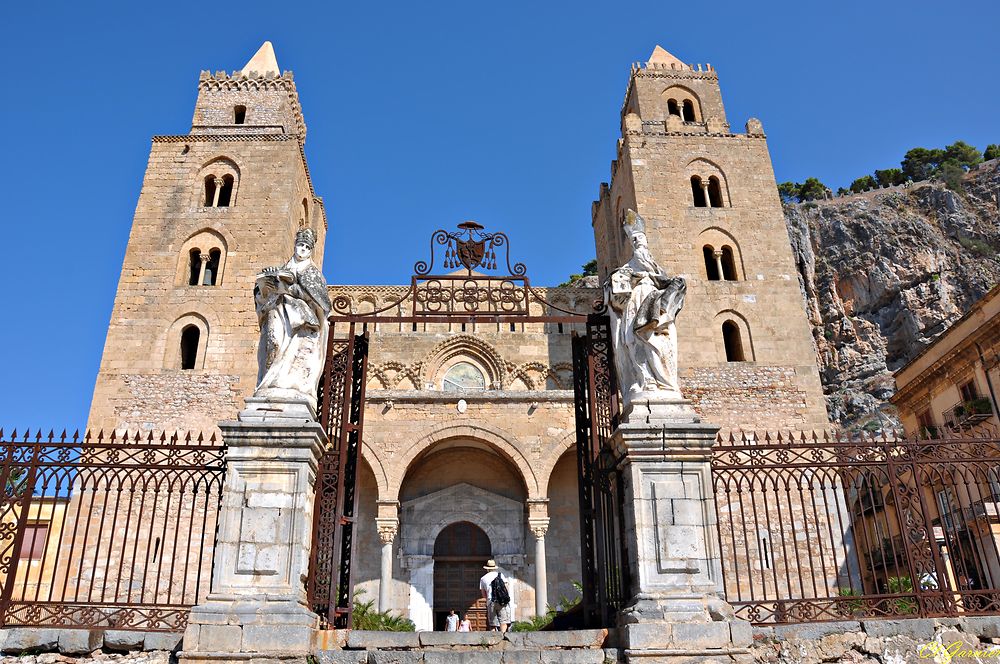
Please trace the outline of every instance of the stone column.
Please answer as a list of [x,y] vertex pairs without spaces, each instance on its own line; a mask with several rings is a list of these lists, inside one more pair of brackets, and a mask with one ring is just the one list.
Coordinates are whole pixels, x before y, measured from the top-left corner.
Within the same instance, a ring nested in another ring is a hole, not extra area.
[[399,521],[395,518],[376,518],[376,525],[381,543],[380,577],[378,599],[378,611],[385,611],[389,610],[391,584],[392,580],[392,555],[393,545],[398,529]]
[[318,624],[318,617],[308,608],[305,583],[309,570],[315,477],[318,462],[327,440],[321,425],[311,420],[290,417],[278,411],[244,410],[237,421],[219,423],[227,449],[227,470],[218,525],[211,594],[192,610],[179,659],[184,662],[255,660],[306,662]]
[[721,249],[715,249],[713,252],[713,256],[715,260],[718,273],[719,280],[725,280],[725,276],[723,268],[722,259],[723,253]]
[[197,285],[204,285],[205,277],[208,263],[211,258],[209,254],[200,254],[199,258],[200,262],[199,277],[198,275]]
[[539,616],[545,615],[548,606],[547,597],[547,571],[545,541],[545,537],[549,523],[549,518],[529,520],[529,526],[536,539],[535,544],[535,613]]
[[705,198],[705,207],[712,207],[712,203],[709,191],[709,183],[707,179],[703,179],[701,183],[703,190],[703,194]]
[[751,644],[750,623],[735,619],[732,608],[722,599],[720,550],[717,536],[714,494],[711,476],[711,453],[719,427],[701,422],[688,402],[675,400],[635,400],[630,414],[612,437],[616,453],[623,457],[624,497],[624,526],[631,576],[631,599],[621,617],[621,634],[627,661],[669,661],[676,656],[695,658],[737,653]]
[[215,188],[212,205],[212,207],[218,207],[221,191],[224,184],[224,180],[219,177],[214,179]]

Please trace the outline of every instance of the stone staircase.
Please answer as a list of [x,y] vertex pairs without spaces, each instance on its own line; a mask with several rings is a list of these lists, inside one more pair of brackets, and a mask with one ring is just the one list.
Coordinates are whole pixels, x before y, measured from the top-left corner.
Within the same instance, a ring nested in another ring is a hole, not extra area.
[[497,632],[414,632],[336,631],[321,632],[317,641],[316,660],[321,664],[537,664],[547,663],[586,664],[616,663],[619,657],[614,630],[589,630],[528,632],[501,634]]

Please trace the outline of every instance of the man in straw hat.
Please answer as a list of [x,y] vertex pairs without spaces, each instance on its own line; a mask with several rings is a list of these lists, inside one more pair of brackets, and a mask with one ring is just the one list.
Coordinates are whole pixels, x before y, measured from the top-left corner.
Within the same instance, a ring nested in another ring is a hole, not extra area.
[[489,628],[494,631],[506,632],[511,621],[511,607],[509,602],[503,602],[494,597],[494,580],[498,578],[508,590],[508,601],[509,599],[509,587],[510,579],[501,573],[495,559],[489,559],[484,567],[486,573],[480,578],[480,588],[482,595],[487,600],[487,612]]

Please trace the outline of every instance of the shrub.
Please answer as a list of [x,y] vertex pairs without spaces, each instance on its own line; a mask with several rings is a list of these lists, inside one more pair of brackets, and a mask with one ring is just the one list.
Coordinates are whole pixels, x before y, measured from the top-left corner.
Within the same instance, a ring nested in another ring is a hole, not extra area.
[[[898,594],[913,593],[913,587],[912,582],[909,576],[900,576],[896,577],[889,577],[887,580],[888,589],[890,594]],[[917,606],[915,598],[903,597],[895,599],[895,609],[898,614],[915,614],[917,611]]]
[[395,615],[388,611],[378,611],[374,609],[375,600],[361,601],[365,591],[356,589],[353,600],[353,629],[364,631],[384,631],[411,632],[415,631],[415,624],[410,620],[399,615]]
[[565,596],[561,596],[555,606],[549,605],[544,615],[539,616],[535,616],[527,620],[517,621],[510,625],[509,631],[516,632],[523,632],[540,631],[549,625],[555,618],[558,614],[566,612],[577,606],[582,600],[582,592],[583,588],[581,582],[573,581],[572,584],[579,595],[570,599]]

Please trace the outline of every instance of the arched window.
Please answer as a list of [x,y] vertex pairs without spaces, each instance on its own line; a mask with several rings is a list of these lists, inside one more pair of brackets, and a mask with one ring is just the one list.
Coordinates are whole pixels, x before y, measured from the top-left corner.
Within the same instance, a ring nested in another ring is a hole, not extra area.
[[695,207],[706,207],[707,203],[701,177],[696,175],[690,177],[693,199],[693,203]]
[[198,327],[192,324],[185,327],[182,331],[180,341],[181,370],[190,370],[195,368],[197,360],[197,356],[200,338],[200,331]]
[[204,177],[204,192],[205,190],[204,203],[204,207],[214,207],[216,199],[216,177],[214,174],[210,174]]
[[445,374],[442,381],[442,389],[446,391],[483,390],[487,387],[485,377],[481,370],[472,364],[467,362],[458,362],[450,368]]
[[729,245],[724,245],[722,248],[721,262],[722,268],[722,278],[728,281],[734,281],[738,280],[738,274],[735,261],[733,249]]
[[222,177],[222,185],[219,194],[217,207],[228,207],[231,201],[235,179],[231,174],[227,174]]
[[221,250],[216,248],[209,251],[209,258],[206,264],[204,277],[202,281],[202,285],[213,286],[217,285],[221,260]]
[[201,205],[205,207],[228,207],[233,206],[238,195],[238,186],[240,171],[236,163],[227,157],[220,156],[213,159],[203,166],[198,176],[204,184]]
[[694,109],[694,105],[692,101],[688,99],[683,101],[683,120],[687,122],[692,122],[696,121]]
[[722,324],[723,339],[725,347],[727,362],[741,362],[745,361],[745,356],[739,328],[737,324],[732,321],[727,321]]
[[681,116],[680,107],[679,109],[678,102],[674,99],[669,99],[667,103],[668,115]]
[[714,248],[710,245],[703,246],[703,252],[707,278],[712,281],[719,280],[721,279],[719,272],[718,263],[714,255]]
[[710,206],[713,207],[723,207],[723,201],[720,179],[715,175],[709,177],[709,181],[708,190]]
[[246,119],[246,112],[247,110],[245,105],[236,105],[234,108],[234,124],[244,124]]
[[302,201],[302,217],[300,221],[300,227],[306,227],[310,226],[309,220],[309,216],[308,205],[307,199],[303,198]]
[[201,250],[198,248],[192,248],[189,253],[189,276],[188,285],[198,285],[200,281],[202,263],[201,258]]

